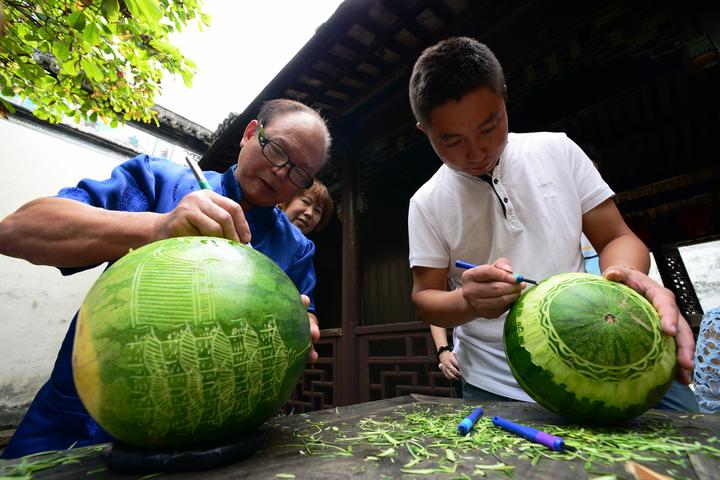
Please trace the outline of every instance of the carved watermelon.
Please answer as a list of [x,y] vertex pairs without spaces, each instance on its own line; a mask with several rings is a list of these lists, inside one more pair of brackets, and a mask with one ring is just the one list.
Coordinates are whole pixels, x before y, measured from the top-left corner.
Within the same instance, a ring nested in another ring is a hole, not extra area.
[[601,276],[582,273],[567,273],[551,277],[522,295],[509,312],[504,329],[504,342],[506,354],[513,375],[527,394],[544,407],[575,422],[586,423],[614,423],[638,416],[656,404],[668,389],[675,375],[676,351],[674,339],[661,333],[659,315],[646,299],[625,285],[607,280]]
[[105,271],[87,294],[79,313],[73,353],[73,374],[81,400],[94,419],[115,438],[134,446],[169,447],[191,446],[229,438],[256,427],[275,414],[289,396],[303,369],[311,345],[307,312],[293,283],[271,259],[247,246],[227,240],[207,237],[184,237],[159,241],[130,252]]

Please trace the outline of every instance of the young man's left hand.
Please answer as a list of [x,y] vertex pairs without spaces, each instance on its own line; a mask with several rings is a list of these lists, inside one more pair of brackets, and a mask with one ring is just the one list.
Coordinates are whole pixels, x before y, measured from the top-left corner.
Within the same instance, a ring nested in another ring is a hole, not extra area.
[[677,379],[684,384],[691,384],[695,347],[694,337],[689,325],[678,309],[674,295],[671,291],[660,285],[638,270],[623,266],[613,266],[606,269],[603,274],[607,279],[623,283],[641,294],[648,299],[658,312],[661,319],[661,328],[665,334],[675,337],[677,348]]

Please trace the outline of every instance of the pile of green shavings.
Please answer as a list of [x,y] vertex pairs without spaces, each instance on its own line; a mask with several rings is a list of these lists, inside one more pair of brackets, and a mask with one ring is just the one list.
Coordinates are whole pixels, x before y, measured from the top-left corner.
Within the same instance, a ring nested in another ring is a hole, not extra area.
[[[41,452],[25,456],[15,460],[0,460],[0,479],[8,477],[15,478],[31,479],[34,473],[64,465],[80,463],[82,459],[90,457],[95,457],[108,448],[108,444],[100,444],[92,446],[77,448],[70,448],[66,450],[50,451]],[[87,473],[90,474],[102,470],[107,470],[103,467]]]
[[351,436],[338,427],[305,419],[305,425],[296,429],[294,435],[301,443],[292,447],[301,447],[300,454],[319,455],[326,457],[353,456],[353,449],[366,451],[369,446],[372,453],[364,457],[364,461],[401,463],[400,472],[413,475],[456,474],[456,478],[467,478],[467,474],[456,473],[459,465],[467,465],[472,471],[471,476],[484,476],[490,472],[512,476],[514,468],[506,459],[527,461],[534,465],[543,459],[560,460],[581,460],[589,472],[600,464],[630,461],[667,462],[686,468],[686,454],[705,454],[720,459],[720,439],[707,436],[704,443],[686,437],[678,428],[660,414],[644,419],[642,425],[617,428],[584,427],[572,425],[563,426],[526,424],[563,438],[566,444],[576,447],[577,452],[557,452],[495,427],[488,416],[481,417],[467,436],[457,435],[457,425],[471,408],[448,405],[415,405],[411,412],[399,407],[391,416],[380,419],[366,417],[356,423],[358,432]]

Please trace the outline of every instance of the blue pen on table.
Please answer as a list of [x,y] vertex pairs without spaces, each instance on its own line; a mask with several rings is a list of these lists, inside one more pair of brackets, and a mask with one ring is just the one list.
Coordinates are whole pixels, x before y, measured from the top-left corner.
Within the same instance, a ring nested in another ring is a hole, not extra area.
[[465,435],[471,430],[483,413],[483,409],[481,407],[477,407],[466,417],[458,424],[457,430],[459,435]]
[[576,451],[576,448],[565,444],[563,439],[549,434],[528,426],[520,425],[511,421],[495,415],[491,421],[494,425],[527,439],[533,442],[541,444],[555,451],[561,452],[566,451]]
[[[517,283],[525,282],[536,285],[539,283],[536,281],[525,277],[521,274],[517,274],[512,272],[507,272],[515,277]],[[478,266],[462,260],[456,260],[455,265],[459,268],[466,269],[470,269]]]

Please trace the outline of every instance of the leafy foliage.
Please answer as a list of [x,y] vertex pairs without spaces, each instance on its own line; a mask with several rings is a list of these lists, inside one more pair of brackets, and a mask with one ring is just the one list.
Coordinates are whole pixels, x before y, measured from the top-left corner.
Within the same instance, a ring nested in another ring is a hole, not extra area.
[[[29,99],[36,105],[35,117],[52,122],[59,122],[65,115],[75,120],[104,121],[114,127],[119,123],[131,120],[148,122],[157,120],[157,113],[152,107],[164,74],[180,74],[188,87],[196,71],[196,65],[170,43],[169,35],[182,30],[192,20],[197,20],[200,28],[209,24],[209,17],[200,10],[202,0],[45,0],[41,1],[19,0],[4,0],[5,32],[0,37],[0,91],[5,97],[18,96]],[[0,107],[13,112],[13,106],[0,97]]]

